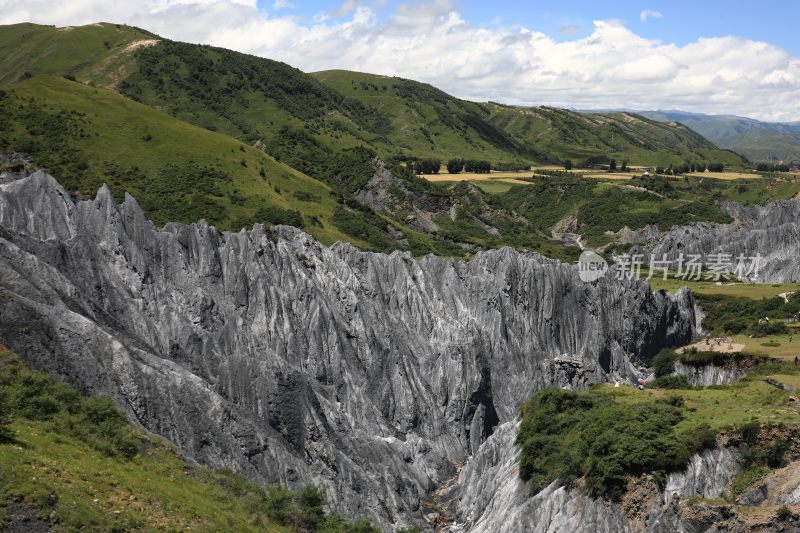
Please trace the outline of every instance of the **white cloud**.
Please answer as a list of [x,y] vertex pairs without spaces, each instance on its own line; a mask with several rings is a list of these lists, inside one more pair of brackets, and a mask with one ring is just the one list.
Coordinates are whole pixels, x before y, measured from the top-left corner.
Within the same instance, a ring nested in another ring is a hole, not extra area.
[[534,29],[505,26],[483,28],[462,20],[455,2],[445,0],[402,6],[390,18],[381,18],[366,4],[355,1],[345,2],[346,13],[339,18],[318,18],[312,21],[259,11],[254,0],[144,0],[140,2],[120,3],[97,0],[75,0],[71,2],[0,0],[0,23],[31,21],[60,25],[74,25],[102,21],[123,22],[146,28],[167,38],[212,44],[287,62],[306,71],[342,68],[410,78],[428,82],[454,95],[475,100],[492,100],[515,104],[546,105],[580,108],[684,109],[690,111],[742,115],[769,120],[800,120],[800,60],[780,48],[764,43],[732,37],[706,38],[681,46],[641,37],[617,21],[595,21],[590,35],[577,39],[556,40]]
[[663,18],[663,14],[661,12],[654,10],[646,10],[648,9],[640,11],[640,21],[645,22],[652,19],[659,19]]
[[287,0],[275,0],[272,5],[273,9],[276,10],[286,9],[295,7],[295,5],[291,2]]

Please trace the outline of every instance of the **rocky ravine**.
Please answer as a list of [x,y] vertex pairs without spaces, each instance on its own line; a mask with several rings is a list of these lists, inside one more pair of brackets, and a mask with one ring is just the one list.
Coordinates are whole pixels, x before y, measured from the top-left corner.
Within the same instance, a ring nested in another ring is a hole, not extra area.
[[735,264],[741,253],[746,257],[761,256],[757,280],[761,282],[779,283],[800,281],[800,200],[779,200],[763,205],[744,206],[731,202],[724,203],[719,207],[733,218],[733,222],[728,224],[699,223],[683,226],[676,226],[666,232],[660,232],[657,228],[647,227],[625,236],[619,243],[637,245],[629,253],[643,253],[647,259],[652,253],[658,261],[665,255],[669,260],[676,261],[680,255],[699,254],[706,258],[713,254],[730,254]]
[[[689,343],[695,332],[695,308],[690,292],[652,294],[644,283],[602,279],[589,285],[580,281],[575,268],[532,254],[503,249],[480,253],[468,262],[395,253],[389,255],[361,252],[348,245],[322,246],[303,232],[289,227],[222,233],[204,223],[155,228],[130,196],[118,206],[104,187],[94,200],[75,202],[52,178],[40,172],[0,187],[0,340],[22,355],[32,367],[57,373],[87,391],[110,394],[142,426],[167,438],[192,458],[213,466],[235,469],[258,481],[296,486],[313,481],[325,488],[334,507],[348,515],[367,517],[388,529],[411,523],[424,524],[423,507],[438,487],[455,476],[457,465],[471,465],[501,424],[514,424],[518,405],[536,389],[549,385],[578,388],[611,377],[630,378],[634,365],[663,346]],[[484,524],[503,518],[482,513]],[[459,515],[473,512],[461,505]]]

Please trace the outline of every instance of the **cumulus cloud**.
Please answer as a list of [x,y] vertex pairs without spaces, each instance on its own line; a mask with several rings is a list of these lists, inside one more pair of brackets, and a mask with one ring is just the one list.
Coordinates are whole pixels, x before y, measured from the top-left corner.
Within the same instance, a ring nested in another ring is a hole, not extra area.
[[580,108],[682,109],[692,111],[750,116],[767,120],[800,120],[800,60],[770,44],[732,37],[705,38],[683,45],[642,38],[617,21],[595,21],[589,36],[558,41],[535,29],[506,26],[487,28],[467,23],[452,0],[441,0],[400,6],[390,17],[379,17],[367,4],[349,0],[341,6],[347,12],[338,18],[308,20],[258,10],[255,0],[148,0],[120,4],[98,0],[74,0],[70,2],[0,0],[0,24],[28,21],[60,25],[74,25],[102,21],[122,22],[146,28],[167,38],[212,44],[287,62],[306,71],[342,68],[422,80],[463,98],[530,105],[549,105]]
[[659,19],[663,18],[663,14],[661,12],[653,10],[646,10],[648,9],[640,11],[640,21],[645,22],[652,19]]

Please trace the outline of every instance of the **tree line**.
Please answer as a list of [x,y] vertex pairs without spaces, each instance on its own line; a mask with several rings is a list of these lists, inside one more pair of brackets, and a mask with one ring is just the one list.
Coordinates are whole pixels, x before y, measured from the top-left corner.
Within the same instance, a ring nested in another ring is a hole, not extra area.
[[[484,160],[474,160],[452,159],[447,161],[446,166],[448,173],[453,174],[457,174],[462,172],[475,173],[488,173],[492,170],[493,166],[491,162]],[[416,159],[406,161],[406,166],[417,174],[439,174],[442,164],[441,160],[433,159]]]
[[788,164],[774,164],[763,162],[756,165],[756,170],[763,172],[789,172],[791,169]]

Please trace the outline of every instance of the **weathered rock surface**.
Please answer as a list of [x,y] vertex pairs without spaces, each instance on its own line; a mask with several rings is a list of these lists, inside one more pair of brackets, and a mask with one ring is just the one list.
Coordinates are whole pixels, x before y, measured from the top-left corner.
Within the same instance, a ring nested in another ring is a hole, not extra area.
[[582,495],[578,490],[568,490],[554,483],[534,495],[518,475],[519,448],[515,443],[518,423],[509,422],[501,425],[461,471],[459,478],[441,498],[455,513],[455,520],[445,530],[454,533],[465,532],[530,532],[551,533],[567,531],[578,533],[645,531],[656,533],[699,532],[709,529],[689,518],[679,503],[691,497],[718,498],[728,489],[738,466],[738,451],[734,448],[722,447],[693,456],[685,471],[669,474],[665,489],[660,494],[652,480],[641,478],[642,490],[629,486],[628,493],[622,504],[614,504]]
[[669,260],[676,261],[680,255],[699,254],[707,259],[712,254],[728,254],[732,257],[735,268],[738,256],[753,257],[759,254],[761,258],[757,281],[776,283],[800,281],[800,200],[775,200],[763,206],[756,205],[744,206],[730,202],[723,203],[720,207],[734,219],[730,224],[697,223],[684,226],[676,226],[666,232],[659,232],[650,227],[626,236],[623,242],[639,244],[630,253],[644,253],[647,258],[652,254],[659,260],[665,255]]
[[507,422],[500,426],[462,470],[456,484],[444,495],[444,499],[456,512],[456,522],[449,527],[449,531],[492,532],[525,532],[546,533],[566,531],[577,532],[621,532],[630,530],[620,506],[587,497],[576,491],[570,491],[554,483],[534,495],[518,474],[519,447],[514,444],[519,423]]
[[[633,378],[637,364],[664,346],[691,342],[697,317],[691,293],[651,293],[645,283],[602,279],[589,285],[580,281],[575,268],[533,254],[504,249],[479,253],[470,261],[365,253],[345,244],[324,247],[302,232],[289,227],[222,233],[202,222],[190,225],[171,224],[157,230],[130,196],[118,206],[104,187],[93,201],[74,202],[54,179],[40,172],[0,187],[0,340],[25,357],[32,367],[56,373],[87,391],[111,395],[142,426],[169,439],[190,456],[209,465],[235,469],[258,481],[296,486],[310,482],[322,485],[335,508],[349,515],[366,517],[387,528],[422,521],[423,503],[464,464],[466,472],[490,469],[489,455],[507,453],[518,405],[536,389],[549,385],[579,387],[612,377]],[[540,522],[557,524],[578,512],[582,523],[606,526],[607,506],[553,488],[550,495],[528,503]],[[476,511],[474,523],[491,532],[509,519]],[[483,499],[502,498],[506,488],[486,488]]]
[[378,212],[392,216],[398,216],[401,211],[405,213],[404,222],[416,230],[428,233],[435,233],[439,228],[432,218],[438,214],[448,212],[452,206],[452,199],[445,196],[434,196],[409,190],[404,181],[396,175],[381,162],[376,159],[375,164],[375,173],[365,185],[355,194],[355,198],[360,202]]
[[733,366],[724,366],[708,365],[696,366],[684,364],[676,360],[673,374],[679,376],[686,376],[689,385],[705,387],[715,385],[720,385],[737,381],[746,376],[747,372],[747,368],[740,368]]

